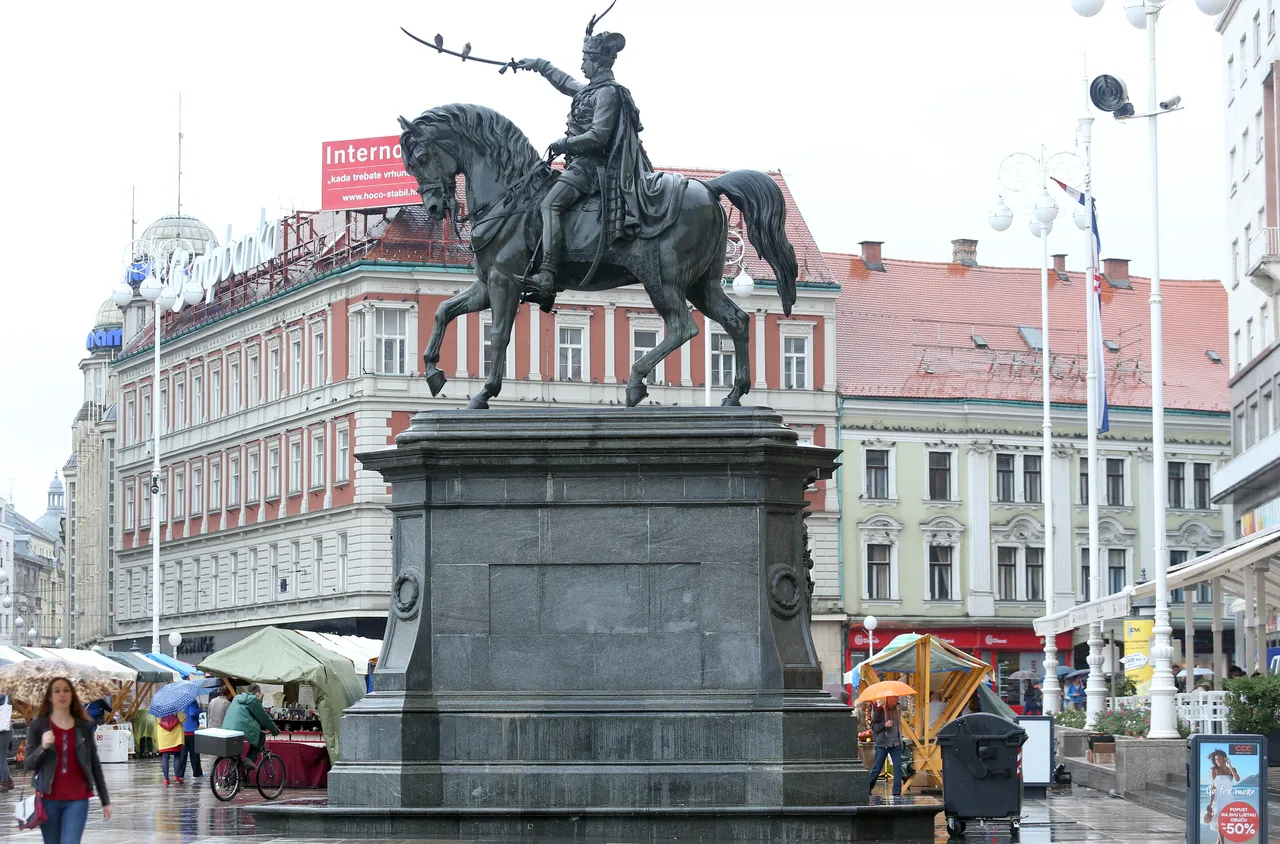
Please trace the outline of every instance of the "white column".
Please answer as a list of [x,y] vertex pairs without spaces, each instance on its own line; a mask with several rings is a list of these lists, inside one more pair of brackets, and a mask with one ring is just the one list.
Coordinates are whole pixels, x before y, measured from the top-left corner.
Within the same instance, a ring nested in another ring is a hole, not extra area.
[[331,305],[326,308],[325,319],[325,371],[324,376],[326,385],[333,382],[333,350],[337,347],[334,342],[333,327],[333,318],[332,307]]
[[835,392],[837,385],[836,376],[837,364],[836,329],[834,316],[827,315],[823,317],[824,355],[824,380],[823,389],[827,392]]
[[765,313],[762,309],[755,312],[755,321],[756,335],[754,340],[756,356],[755,365],[755,376],[753,389],[767,389],[766,370],[766,330]]
[[968,612],[969,616],[977,618],[994,616],[996,611],[992,579],[990,526],[991,493],[990,488],[990,458],[993,448],[989,442],[976,442],[968,446],[968,491],[969,525],[968,529],[970,566]]
[[267,485],[267,475],[268,469],[265,440],[258,440],[257,445],[259,462],[258,483],[258,493],[257,497],[259,504],[255,522],[260,525],[265,518],[265,504]]
[[1257,670],[1266,676],[1268,667],[1267,660],[1266,622],[1269,614],[1266,596],[1266,576],[1269,571],[1270,565],[1269,561],[1258,561],[1253,565],[1255,581],[1254,593],[1255,599],[1255,639],[1257,651]]
[[365,329],[364,334],[365,339],[361,353],[364,364],[362,373],[374,373],[376,369],[376,358],[375,353],[376,341],[375,337],[376,327],[375,310],[372,305],[365,304],[363,316]]
[[[421,348],[419,340],[419,309],[414,306],[409,309],[406,320],[406,342],[408,359],[406,363],[406,371],[413,374],[421,374],[424,365],[421,358]],[[465,322],[465,316],[459,322]]]
[[612,303],[607,303],[604,309],[604,384],[616,384],[615,360],[616,342],[615,336],[616,306]]
[[468,359],[468,328],[469,314],[464,314],[454,321],[457,337],[457,365],[454,378],[461,379],[469,379]]
[[530,328],[530,341],[529,345],[530,355],[530,371],[529,378],[533,381],[542,381],[542,376],[540,370],[541,359],[540,346],[541,334],[540,321],[540,307],[536,304],[528,304]]
[[1211,626],[1213,639],[1213,689],[1222,690],[1222,683],[1226,673],[1226,664],[1224,658],[1222,638],[1223,626],[1223,613],[1221,583],[1220,577],[1214,577],[1211,582],[1212,618]]
[[[1240,666],[1247,675],[1253,673],[1256,653],[1256,623],[1257,605],[1255,595],[1255,579],[1251,575],[1251,571],[1247,569],[1242,572],[1242,578],[1244,585],[1244,599],[1245,603],[1243,623],[1244,627],[1243,648],[1243,657],[1240,661]],[[1237,650],[1239,650],[1240,631],[1237,631]]]
[[300,470],[301,482],[300,513],[304,514],[309,511],[309,493],[313,480],[310,476],[312,443],[313,434],[310,426],[303,426],[300,432],[301,466]]
[[197,461],[201,471],[202,482],[201,497],[205,500],[198,502],[201,508],[201,534],[208,533],[208,523],[206,502],[211,488],[211,479],[210,462],[207,457],[200,457]]

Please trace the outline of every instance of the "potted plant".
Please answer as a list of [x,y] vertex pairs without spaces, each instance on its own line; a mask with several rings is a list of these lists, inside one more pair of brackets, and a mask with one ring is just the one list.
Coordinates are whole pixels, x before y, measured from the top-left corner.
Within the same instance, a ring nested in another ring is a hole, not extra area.
[[1268,759],[1272,758],[1274,750],[1280,749],[1280,676],[1245,676],[1226,682],[1226,703],[1228,707],[1228,729],[1233,733],[1262,735],[1266,737],[1268,748]]

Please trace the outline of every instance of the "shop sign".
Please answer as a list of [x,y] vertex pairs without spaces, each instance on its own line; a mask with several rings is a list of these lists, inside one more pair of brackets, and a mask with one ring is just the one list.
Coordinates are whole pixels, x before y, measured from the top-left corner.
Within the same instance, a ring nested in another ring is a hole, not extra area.
[[390,207],[416,204],[419,200],[417,180],[407,172],[403,163],[398,135],[322,143],[322,171],[321,210],[335,210]]
[[880,635],[870,634],[863,630],[851,630],[849,636],[849,643],[851,648],[859,650],[866,649],[869,643],[877,649],[883,645],[888,643],[889,639]]
[[[1016,628],[1001,629],[961,628],[930,629],[924,628],[900,629],[889,629],[879,628],[875,635],[877,648],[903,633],[929,634],[941,641],[958,649],[975,652],[985,650],[1022,652],[1043,651],[1043,640],[1032,629]],[[849,648],[857,650],[866,650],[866,633],[861,630],[849,629]],[[1059,634],[1057,643],[1059,651],[1071,649],[1071,634]]]
[[226,243],[221,245],[211,239],[206,246],[204,254],[196,257],[189,268],[190,276],[184,284],[195,284],[205,292],[205,303],[213,303],[217,284],[235,274],[249,271],[270,261],[280,252],[282,245],[282,222],[278,219],[268,223],[265,207],[260,212],[259,226],[233,241],[231,225],[226,226]]
[[122,345],[122,329],[101,329],[89,332],[86,342],[86,349],[92,351],[96,349],[119,349]]
[[1263,504],[1254,510],[1248,511],[1241,516],[1241,530],[1242,536],[1248,536],[1260,532],[1265,529],[1280,524],[1280,498],[1275,498]]

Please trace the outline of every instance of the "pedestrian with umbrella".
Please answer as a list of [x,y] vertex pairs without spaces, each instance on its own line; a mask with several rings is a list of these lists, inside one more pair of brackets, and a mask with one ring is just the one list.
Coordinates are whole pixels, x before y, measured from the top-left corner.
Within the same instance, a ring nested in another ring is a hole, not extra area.
[[99,699],[112,691],[112,680],[98,670],[53,659],[35,659],[0,668],[0,690],[16,701],[39,705],[36,716],[28,726],[24,768],[31,773],[38,806],[35,812],[45,844],[80,844],[87,821],[89,799],[96,793],[102,805],[104,819],[109,820],[112,812],[94,737],[95,725],[87,714],[81,701]]
[[902,786],[902,754],[901,713],[898,705],[899,697],[915,695],[916,691],[906,684],[898,681],[882,681],[867,686],[858,697],[859,702],[874,701],[870,718],[875,754],[874,761],[870,771],[869,788],[873,789],[887,759],[892,759],[893,780],[892,793],[894,797],[901,796]]
[[[187,712],[192,705],[196,705],[197,719],[199,711],[196,700],[202,692],[201,683],[182,680],[164,686],[154,694],[148,712],[159,719],[157,748],[160,753],[165,785],[170,785],[170,763],[173,763],[174,780],[181,785],[184,781],[185,765],[182,756],[186,751],[186,738],[184,725],[188,718]],[[198,758],[192,769],[198,770]]]

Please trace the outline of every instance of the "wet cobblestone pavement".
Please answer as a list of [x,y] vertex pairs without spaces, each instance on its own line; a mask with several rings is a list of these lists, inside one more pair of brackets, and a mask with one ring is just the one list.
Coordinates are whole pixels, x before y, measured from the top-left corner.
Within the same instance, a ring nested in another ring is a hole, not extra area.
[[[344,839],[284,839],[256,834],[253,818],[242,808],[262,800],[255,790],[241,793],[232,803],[221,803],[213,796],[206,778],[188,779],[184,784],[164,788],[157,761],[104,766],[113,801],[113,818],[105,823],[95,799],[84,839],[85,844],[307,844],[336,844]],[[1055,791],[1048,800],[1029,800],[1025,802],[1020,840],[1025,844],[1048,842],[1122,842],[1126,844],[1170,844],[1183,841],[1183,821],[1079,786]],[[3,818],[0,839],[21,844],[35,844],[42,840],[38,831],[18,833],[13,825],[12,809],[20,790],[0,796]],[[1011,841],[1008,822],[984,824],[970,822],[964,840],[973,844]],[[291,790],[282,799],[325,797],[324,792]],[[939,814],[936,841],[949,840]]]

